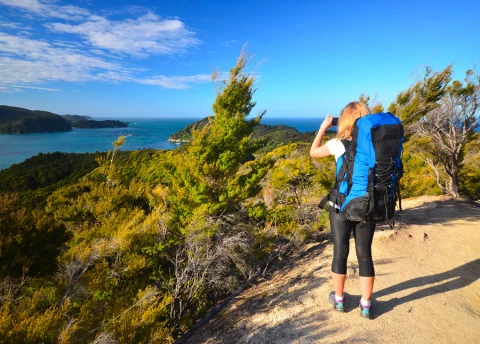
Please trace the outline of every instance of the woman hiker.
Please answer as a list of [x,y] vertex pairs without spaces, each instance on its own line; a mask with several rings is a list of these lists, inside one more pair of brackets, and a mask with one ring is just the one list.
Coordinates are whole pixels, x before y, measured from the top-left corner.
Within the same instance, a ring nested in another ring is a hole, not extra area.
[[[347,260],[349,252],[349,241],[352,231],[355,241],[355,245],[359,268],[361,293],[360,308],[360,315],[365,318],[370,318],[371,299],[375,275],[371,252],[371,247],[376,223],[362,222],[354,222],[347,219],[344,213],[340,212],[338,205],[330,201],[329,214],[334,251],[332,266],[333,291],[329,294],[329,300],[336,311],[344,312],[344,290],[347,268]],[[322,145],[322,140],[326,131],[332,126],[333,117],[328,114],[322,124],[310,148],[310,155],[314,158],[322,158],[330,156],[334,156],[338,165],[340,158],[345,151],[345,146],[342,140],[351,140],[351,135],[356,119],[366,115],[370,112],[363,102],[350,102],[342,111],[338,120],[338,129],[336,137]]]

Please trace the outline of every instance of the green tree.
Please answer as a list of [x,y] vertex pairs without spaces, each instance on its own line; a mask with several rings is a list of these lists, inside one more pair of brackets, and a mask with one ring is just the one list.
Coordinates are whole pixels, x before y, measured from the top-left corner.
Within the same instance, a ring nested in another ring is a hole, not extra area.
[[431,69],[427,68],[424,79],[418,82],[406,91],[399,94],[396,101],[390,105],[389,109],[398,115],[407,125],[407,132],[416,143],[414,150],[425,161],[435,173],[437,184],[443,192],[451,195],[456,198],[460,197],[459,173],[464,157],[464,147],[475,138],[475,130],[480,124],[477,114],[480,103],[480,76],[471,70],[467,71],[464,81],[451,81],[452,71],[452,65],[440,72],[431,73]]
[[382,104],[382,103],[377,101],[376,97],[371,100],[371,97],[366,95],[362,93],[359,97],[359,101],[360,101],[366,104],[370,111],[370,113],[374,114],[384,112],[384,108]]
[[439,106],[439,102],[443,97],[445,93],[452,76],[452,67],[451,65],[440,72],[433,72],[431,68],[427,67],[423,79],[417,82],[405,91],[398,94],[396,100],[389,105],[388,111],[397,115],[402,121],[405,126],[419,121],[431,111]]
[[266,215],[266,226],[282,238],[288,238],[290,243],[299,243],[316,231],[322,230],[325,226],[324,212],[318,206],[319,202],[328,192],[334,181],[334,159],[319,160],[310,158],[308,151],[311,143],[294,143],[274,149],[266,155],[275,162],[267,175],[263,184],[262,195],[262,200],[269,211]]
[[268,170],[271,162],[267,159],[255,159],[254,154],[259,145],[250,139],[254,128],[260,121],[265,111],[250,119],[249,116],[255,104],[253,100],[254,88],[254,77],[245,72],[248,60],[246,53],[242,51],[235,66],[231,70],[228,78],[222,81],[213,106],[214,115],[207,124],[192,131],[192,141],[179,149],[175,157],[167,191],[168,209],[172,216],[169,226],[176,235],[175,242],[168,254],[172,273],[166,286],[169,294],[173,297],[170,312],[173,327],[180,331],[190,326],[189,321],[200,314],[202,309],[208,308],[210,302],[221,297],[234,290],[241,280],[247,279],[254,262],[249,250],[255,243],[254,231],[243,202],[257,194],[261,189],[260,182]]
[[255,91],[253,87],[254,77],[244,72],[249,58],[243,50],[234,68],[231,69],[228,79],[223,81],[213,106],[214,116],[208,124],[199,129],[193,130],[193,141],[187,145],[182,153],[177,155],[176,166],[176,172],[172,180],[171,203],[180,225],[186,224],[197,207],[201,207],[209,214],[218,214],[241,201],[253,195],[259,191],[259,183],[266,171],[265,161],[248,161],[253,159],[253,154],[258,147],[250,139],[253,129],[260,121],[265,111],[251,119],[247,118],[255,105],[252,98]]
[[464,152],[464,158],[462,163],[462,167],[460,171],[460,188],[462,195],[466,195],[468,198],[476,200],[480,199],[480,133],[475,133],[476,139],[472,140],[472,141],[465,145]]

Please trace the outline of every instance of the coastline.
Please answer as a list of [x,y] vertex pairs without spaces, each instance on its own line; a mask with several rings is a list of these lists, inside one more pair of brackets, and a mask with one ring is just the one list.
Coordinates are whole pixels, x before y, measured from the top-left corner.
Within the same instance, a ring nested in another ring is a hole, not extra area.
[[178,144],[182,143],[186,143],[190,142],[190,140],[182,139],[173,139],[169,138],[167,141]]
[[[188,125],[201,120],[198,118],[130,118],[114,118],[123,121],[128,121],[129,125],[125,128],[107,128],[101,129],[75,128],[71,131],[65,132],[28,134],[18,135],[0,135],[0,171],[14,164],[20,163],[40,153],[51,153],[56,151],[68,153],[84,153],[100,151],[108,151],[112,149],[112,143],[121,135],[131,134],[122,150],[134,150],[148,148],[165,150],[178,148],[180,144],[188,143],[190,140],[170,138],[173,134],[183,129]],[[268,118],[264,117],[260,123],[270,125],[277,125],[281,124],[291,126],[302,132],[306,132],[314,130],[318,127],[319,119],[315,118]],[[95,118],[96,121],[104,118]]]

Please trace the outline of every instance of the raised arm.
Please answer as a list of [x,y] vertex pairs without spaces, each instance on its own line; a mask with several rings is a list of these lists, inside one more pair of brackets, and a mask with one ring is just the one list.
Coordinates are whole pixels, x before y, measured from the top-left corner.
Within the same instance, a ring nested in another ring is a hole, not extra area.
[[332,155],[326,143],[322,145],[322,140],[325,133],[332,125],[333,116],[327,115],[322,123],[312,144],[310,150],[310,156],[314,158],[321,158],[326,157]]

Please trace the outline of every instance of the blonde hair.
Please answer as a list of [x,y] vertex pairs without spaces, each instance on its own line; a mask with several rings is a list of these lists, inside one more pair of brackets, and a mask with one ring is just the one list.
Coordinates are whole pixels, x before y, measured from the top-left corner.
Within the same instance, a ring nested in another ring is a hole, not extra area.
[[356,101],[358,102],[351,102],[343,109],[341,113],[338,121],[338,125],[337,138],[341,140],[343,139],[350,138],[353,130],[354,124],[357,119],[366,115],[370,112],[367,107],[363,102]]

